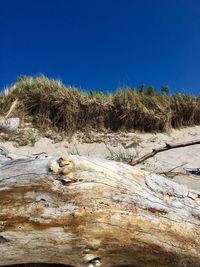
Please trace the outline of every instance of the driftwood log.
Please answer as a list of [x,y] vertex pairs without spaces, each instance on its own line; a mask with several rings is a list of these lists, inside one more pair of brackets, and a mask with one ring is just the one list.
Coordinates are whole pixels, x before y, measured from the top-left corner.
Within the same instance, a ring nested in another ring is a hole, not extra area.
[[188,188],[184,185],[178,184],[164,177],[145,172],[125,164],[101,159],[93,159],[85,157],[75,156],[67,157],[63,156],[60,158],[50,157],[0,161],[0,265],[32,263],[57,263],[75,266],[133,266],[142,267],[146,266],[151,267],[187,266],[195,267],[200,266],[200,191]]

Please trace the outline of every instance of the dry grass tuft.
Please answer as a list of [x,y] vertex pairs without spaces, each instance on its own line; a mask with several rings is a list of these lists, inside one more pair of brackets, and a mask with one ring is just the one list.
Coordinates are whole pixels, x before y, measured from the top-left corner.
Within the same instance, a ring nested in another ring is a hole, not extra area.
[[73,87],[67,87],[57,80],[48,79],[44,76],[37,77],[20,77],[16,83],[0,95],[0,115],[6,114],[11,106],[14,100],[18,99],[18,103],[17,107],[14,111],[14,115],[27,118],[31,117],[34,124],[42,130],[51,128],[71,134],[77,131],[82,131],[90,129],[119,131],[122,130],[136,130],[148,132],[160,132],[169,130],[171,127],[178,128],[185,126],[200,125],[200,98],[178,94],[170,97],[165,94],[159,94],[155,93],[149,94],[128,88],[120,90],[115,95],[110,95],[99,92],[91,92],[87,93],[79,90]]

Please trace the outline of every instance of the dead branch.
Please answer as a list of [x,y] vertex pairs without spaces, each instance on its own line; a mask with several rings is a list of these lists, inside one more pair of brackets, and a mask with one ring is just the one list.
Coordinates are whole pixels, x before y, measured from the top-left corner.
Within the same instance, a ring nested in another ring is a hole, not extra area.
[[184,143],[170,144],[166,143],[165,147],[162,147],[157,149],[153,149],[153,151],[147,154],[146,154],[140,158],[129,163],[132,166],[138,165],[139,164],[150,158],[155,156],[157,154],[161,152],[162,152],[173,149],[178,148],[194,145],[200,144],[200,140],[194,140],[196,141],[182,142]]
[[12,104],[9,110],[5,116],[5,118],[8,118],[12,112],[16,107],[16,106],[18,103],[18,99],[16,99]]

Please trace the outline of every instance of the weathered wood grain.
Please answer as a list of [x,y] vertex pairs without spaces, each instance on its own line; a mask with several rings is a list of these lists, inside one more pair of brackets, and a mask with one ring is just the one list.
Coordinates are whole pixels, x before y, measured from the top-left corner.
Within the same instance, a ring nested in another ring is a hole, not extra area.
[[191,189],[160,176],[148,173],[125,164],[99,159],[75,156],[57,158],[53,157],[0,161],[0,265],[27,263],[57,263],[75,266],[115,266],[126,265],[142,267],[146,266],[151,267],[186,266],[196,267],[200,265],[200,191]]

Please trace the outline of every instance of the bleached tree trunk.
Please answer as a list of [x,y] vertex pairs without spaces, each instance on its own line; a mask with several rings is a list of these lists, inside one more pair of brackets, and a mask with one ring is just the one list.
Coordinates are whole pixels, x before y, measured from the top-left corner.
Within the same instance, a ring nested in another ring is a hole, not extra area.
[[146,266],[150,267],[187,266],[196,267],[200,265],[200,192],[191,189],[160,176],[154,175],[121,163],[99,159],[94,159],[76,156],[57,158],[53,157],[0,161],[0,265],[27,263],[58,263],[75,266],[122,266],[127,265],[141,267]]

